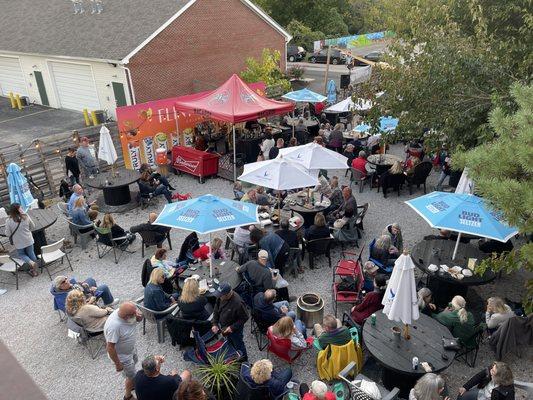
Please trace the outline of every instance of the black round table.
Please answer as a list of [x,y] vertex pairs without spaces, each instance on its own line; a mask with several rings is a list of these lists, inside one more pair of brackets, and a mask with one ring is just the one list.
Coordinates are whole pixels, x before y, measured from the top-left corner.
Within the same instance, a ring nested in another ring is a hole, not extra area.
[[[465,277],[459,280],[455,278],[447,272],[441,271],[440,265],[447,265],[449,268],[457,266],[467,270],[469,258],[475,258],[479,262],[490,255],[481,252],[477,246],[469,243],[459,243],[458,251],[454,260],[452,262],[452,257],[456,241],[443,239],[434,239],[430,240],[424,240],[415,245],[411,252],[411,256],[416,266],[428,276],[428,287],[433,291],[433,299],[436,305],[445,308],[454,295],[459,295],[466,297],[469,286],[477,286],[486,284],[492,281],[496,278],[496,274],[492,271],[488,270],[482,275],[475,274],[470,277]],[[440,269],[435,272],[429,271],[428,266],[434,264]]]
[[[383,367],[382,374],[383,385],[390,391],[397,386],[400,390],[400,397],[407,398],[409,391],[420,377],[426,373],[420,364],[427,361],[432,367],[433,372],[438,373],[448,368],[454,360],[455,351],[444,349],[442,345],[442,337],[453,338],[449,330],[434,319],[423,314],[410,326],[410,340],[406,340],[402,336],[399,340],[395,339],[391,328],[396,326],[402,329],[403,325],[399,322],[389,320],[381,310],[376,313],[376,325],[371,325],[371,318],[367,319],[363,326],[362,338],[366,347],[373,358]],[[412,368],[412,357],[418,357],[419,365],[416,370]]]
[[123,212],[128,211],[136,207],[137,203],[132,197],[129,186],[134,183],[139,179],[139,175],[137,171],[127,170],[121,170],[114,173],[110,171],[99,174],[91,179],[87,179],[84,183],[88,186],[97,189],[102,190],[103,198],[98,198],[97,203],[100,210],[104,212]]
[[[211,284],[214,289],[218,289],[218,285],[212,281],[216,278],[221,283],[226,282],[234,289],[238,287],[242,280],[241,276],[237,273],[236,268],[240,265],[232,260],[223,260],[219,259],[214,261],[214,271],[213,278],[209,277],[210,269],[208,266],[203,263],[192,264],[180,275],[180,279],[185,280],[185,279],[194,275],[199,275],[201,280],[205,279]],[[206,294],[207,297],[214,297],[213,292],[208,291]]]
[[[37,255],[41,253],[41,247],[47,245],[47,241],[46,237],[45,230],[52,225],[57,221],[57,216],[54,212],[49,209],[32,209],[28,211],[28,214],[32,220],[35,226],[32,230],[32,235],[34,239],[34,250]],[[0,230],[0,236],[5,236],[5,220],[0,222],[1,225]]]
[[[307,197],[300,197],[296,195],[289,195],[285,202],[288,202],[290,209],[295,212],[301,215],[303,218],[304,223],[303,226],[307,228],[313,224],[315,215],[319,212],[321,212],[328,208],[331,204],[330,200],[324,196],[320,202],[321,195],[317,192],[313,192],[312,194],[315,201],[315,204],[311,206],[304,205]],[[324,205],[316,205],[316,202],[324,203]]]

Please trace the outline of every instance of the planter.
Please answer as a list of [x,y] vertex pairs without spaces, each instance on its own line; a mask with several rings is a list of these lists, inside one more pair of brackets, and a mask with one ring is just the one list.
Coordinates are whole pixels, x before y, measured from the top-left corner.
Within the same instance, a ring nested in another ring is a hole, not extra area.
[[314,324],[318,323],[321,324],[323,319],[324,311],[324,301],[319,294],[313,293],[307,293],[298,298],[297,303],[297,315],[300,320],[304,323],[307,328],[313,328]]
[[294,79],[290,79],[290,83],[293,91],[295,91],[303,89],[308,87],[315,79],[310,78],[306,78],[298,79],[292,78]]

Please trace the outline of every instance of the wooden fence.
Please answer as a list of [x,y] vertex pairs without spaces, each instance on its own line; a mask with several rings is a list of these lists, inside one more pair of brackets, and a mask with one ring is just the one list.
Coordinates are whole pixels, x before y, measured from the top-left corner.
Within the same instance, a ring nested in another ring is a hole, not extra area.
[[[64,158],[69,147],[77,147],[81,137],[87,136],[98,150],[99,134],[100,126],[84,128],[80,130],[56,134],[41,139],[0,147],[0,204],[5,207],[10,203],[6,170],[7,166],[11,163],[17,163],[21,168],[24,174],[31,177],[36,186],[41,190],[46,198],[52,198],[57,196],[61,179],[66,176]],[[115,165],[120,167],[124,165],[119,136],[116,123],[105,124],[110,131],[118,155],[118,159]],[[100,171],[109,169],[106,162],[100,162]]]

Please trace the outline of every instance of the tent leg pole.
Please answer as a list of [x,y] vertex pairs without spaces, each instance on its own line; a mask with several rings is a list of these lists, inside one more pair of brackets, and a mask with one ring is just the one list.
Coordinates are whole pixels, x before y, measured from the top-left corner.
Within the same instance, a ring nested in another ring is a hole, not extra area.
[[237,174],[236,155],[236,137],[235,126],[233,123],[232,127],[233,143],[233,152],[234,178],[234,183],[236,183],[237,179]]
[[455,246],[452,258],[452,262],[455,259],[459,244],[460,243],[461,233],[459,233],[458,236]]

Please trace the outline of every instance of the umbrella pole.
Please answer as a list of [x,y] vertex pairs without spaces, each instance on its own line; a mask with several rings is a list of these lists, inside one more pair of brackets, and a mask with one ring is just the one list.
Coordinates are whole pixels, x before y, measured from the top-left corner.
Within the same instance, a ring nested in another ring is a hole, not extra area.
[[232,124],[233,145],[233,155],[234,175],[234,183],[236,183],[237,178],[237,174],[236,155],[236,137],[235,126],[236,125]]
[[459,233],[458,236],[455,246],[452,258],[452,262],[455,259],[459,244],[460,243],[461,233]]
[[292,124],[292,138],[296,137],[295,136],[295,126],[294,115],[294,111],[293,109],[292,115],[293,119]]
[[209,256],[210,274],[210,278],[214,277],[213,276],[213,262],[214,258],[212,252],[212,246],[211,248],[212,239],[211,237],[212,233],[209,233],[209,245],[208,243],[209,249]]
[[405,323],[403,331],[403,335],[404,339],[409,340],[410,340],[409,327],[409,326],[410,325],[406,324]]

